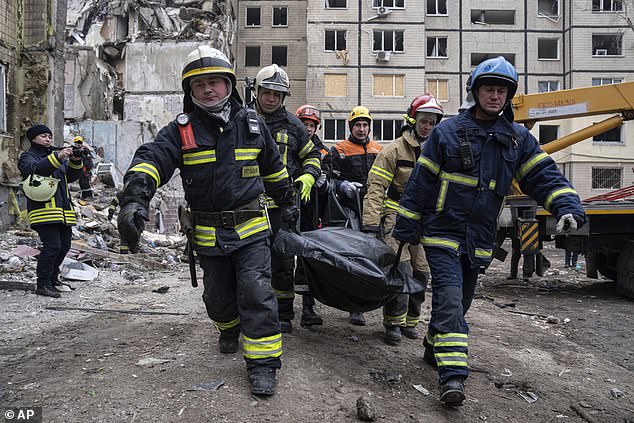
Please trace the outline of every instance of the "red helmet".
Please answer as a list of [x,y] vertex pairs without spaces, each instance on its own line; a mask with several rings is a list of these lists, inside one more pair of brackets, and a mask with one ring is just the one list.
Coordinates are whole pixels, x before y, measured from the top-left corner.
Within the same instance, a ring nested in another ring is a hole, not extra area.
[[321,114],[319,110],[315,107],[311,105],[306,104],[299,107],[296,112],[296,116],[301,120],[307,119],[314,121],[316,125],[320,125],[321,121]]
[[434,97],[430,94],[426,93],[415,98],[411,103],[408,109],[406,118],[407,122],[411,125],[415,125],[415,116],[417,112],[423,112],[432,113],[437,115],[436,123],[440,122],[444,115],[444,112],[442,107]]

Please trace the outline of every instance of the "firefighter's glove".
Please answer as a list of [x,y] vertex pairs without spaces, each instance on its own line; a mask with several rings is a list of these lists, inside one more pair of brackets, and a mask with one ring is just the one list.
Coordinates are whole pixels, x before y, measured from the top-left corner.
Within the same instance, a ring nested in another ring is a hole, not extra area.
[[320,190],[321,190],[321,188],[325,186],[327,181],[327,177],[325,173],[323,171],[318,178],[315,183],[315,187]]
[[364,225],[362,229],[362,232],[373,236],[379,239],[383,239],[383,237],[379,226],[371,225]]
[[420,235],[418,222],[412,220],[399,215],[396,217],[396,221],[392,236],[398,241],[407,243],[411,245],[418,245],[420,242]]
[[297,222],[299,218],[299,209],[294,205],[280,207],[281,219],[284,226],[291,231],[296,232],[297,230]]
[[134,253],[138,252],[139,240],[145,226],[145,222],[149,221],[149,216],[147,208],[141,204],[136,202],[130,202],[122,207],[117,220],[119,233],[122,240],[128,245],[130,252]]
[[567,235],[577,230],[578,225],[574,215],[569,213],[562,216],[559,220],[556,225],[556,230],[557,234],[562,234]]
[[301,200],[304,202],[309,202],[312,188],[315,183],[315,178],[311,174],[305,173],[295,179],[295,182],[300,182],[301,184],[300,190]]
[[345,180],[340,183],[339,189],[339,193],[344,196],[348,198],[353,198],[356,192],[360,191],[363,186],[363,184],[356,182],[352,182]]

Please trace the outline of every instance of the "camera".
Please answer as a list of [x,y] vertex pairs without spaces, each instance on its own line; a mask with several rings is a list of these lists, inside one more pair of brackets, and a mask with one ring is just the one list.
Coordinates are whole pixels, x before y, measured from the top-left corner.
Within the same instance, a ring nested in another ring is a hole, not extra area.
[[88,157],[89,155],[90,154],[88,149],[81,147],[72,147],[72,152],[73,156],[77,157],[81,157],[82,159]]

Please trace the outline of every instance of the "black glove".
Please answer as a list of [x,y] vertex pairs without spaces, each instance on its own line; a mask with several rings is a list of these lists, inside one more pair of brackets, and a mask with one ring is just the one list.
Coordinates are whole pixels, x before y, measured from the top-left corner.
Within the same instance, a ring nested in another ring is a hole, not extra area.
[[362,232],[373,236],[379,239],[383,239],[383,238],[380,227],[379,226],[369,225],[364,225],[362,229]]
[[288,229],[295,232],[297,227],[297,222],[299,218],[299,210],[294,204],[289,206],[281,206],[280,209],[281,217],[283,225]]
[[149,221],[149,216],[147,208],[142,204],[135,202],[130,202],[122,207],[117,219],[118,225],[118,230],[121,238],[128,246],[131,253],[137,253],[140,236],[143,231],[145,226],[145,222]]
[[113,218],[115,210],[114,211],[114,207],[110,207],[112,208],[109,208],[107,218],[108,216],[108,220],[111,220]]
[[420,235],[418,222],[412,220],[399,215],[396,219],[396,223],[394,229],[392,233],[392,237],[398,241],[407,243],[411,245],[418,245],[420,242]]

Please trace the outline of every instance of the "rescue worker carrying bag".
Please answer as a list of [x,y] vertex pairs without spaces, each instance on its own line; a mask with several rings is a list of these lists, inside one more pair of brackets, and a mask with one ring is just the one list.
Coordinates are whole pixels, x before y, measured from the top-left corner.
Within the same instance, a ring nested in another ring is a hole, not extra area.
[[32,173],[19,184],[24,193],[30,200],[38,202],[45,202],[50,200],[55,194],[60,180],[56,178],[48,176],[43,176]]

